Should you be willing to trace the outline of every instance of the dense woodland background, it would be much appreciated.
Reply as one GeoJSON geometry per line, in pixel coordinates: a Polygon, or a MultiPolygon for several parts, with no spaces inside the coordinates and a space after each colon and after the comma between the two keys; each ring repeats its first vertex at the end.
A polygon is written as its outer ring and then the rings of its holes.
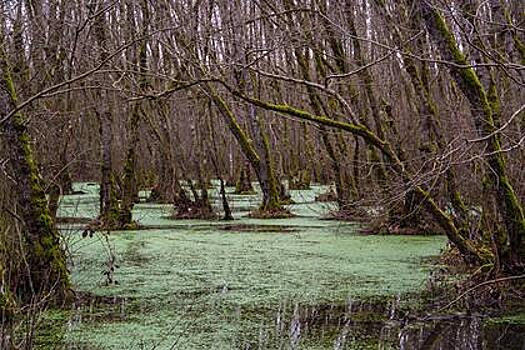
{"type": "Polygon", "coordinates": [[[152,189],[151,200],[174,204],[174,217],[216,217],[206,191],[210,179],[237,185],[240,192],[250,190],[246,179],[259,182],[263,195],[261,207],[253,216],[276,217],[290,215],[284,207],[287,189],[306,188],[313,182],[333,184],[334,192],[325,194],[338,202],[338,218],[357,219],[374,212],[375,230],[389,233],[424,231],[446,234],[465,262],[493,274],[512,274],[523,271],[525,224],[523,205],[525,198],[525,35],[523,2],[506,0],[470,1],[431,0],[425,1],[227,0],[19,0],[0,3],[0,57],[1,189],[0,304],[5,308],[34,301],[36,295],[67,297],[70,284],[59,234],[53,222],[60,196],[72,192],[72,181],[96,181],[101,183],[100,216],[88,229],[123,229],[134,227],[131,212],[139,189],[152,189]]]}

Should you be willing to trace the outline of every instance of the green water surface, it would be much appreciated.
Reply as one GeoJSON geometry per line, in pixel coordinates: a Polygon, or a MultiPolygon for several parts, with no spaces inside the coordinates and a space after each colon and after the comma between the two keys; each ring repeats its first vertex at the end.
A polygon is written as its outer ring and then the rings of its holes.
{"type": "MultiPolygon", "coordinates": [[[[443,236],[366,236],[359,234],[357,224],[320,219],[334,208],[333,204],[318,204],[312,200],[327,187],[318,186],[310,191],[292,191],[296,204],[289,207],[299,217],[276,220],[261,220],[246,218],[247,212],[258,205],[258,196],[229,196],[236,220],[232,222],[187,220],[173,221],[166,218],[172,208],[167,205],[140,203],[135,207],[134,218],[150,229],[95,234],[92,238],[82,238],[80,227],[73,225],[62,225],[70,256],[71,270],[76,291],[91,294],[67,312],[48,313],[55,337],[40,338],[41,348],[78,349],[287,349],[291,348],[316,349],[377,347],[377,339],[347,337],[349,314],[361,315],[351,307],[361,300],[381,300],[385,309],[371,311],[362,309],[361,314],[388,320],[404,296],[423,290],[430,271],[429,257],[437,256],[447,241],[443,236]]],[[[83,189],[85,193],[64,197],[59,213],[63,216],[96,217],[98,204],[97,185],[76,184],[76,189],[83,189]]],[[[389,337],[397,342],[397,333],[389,337]]]]}

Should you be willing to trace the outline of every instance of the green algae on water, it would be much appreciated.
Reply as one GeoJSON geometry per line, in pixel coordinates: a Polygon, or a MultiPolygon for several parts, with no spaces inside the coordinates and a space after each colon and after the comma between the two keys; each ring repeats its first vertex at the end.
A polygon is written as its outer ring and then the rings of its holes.
{"type": "MultiPolygon", "coordinates": [[[[98,233],[92,238],[80,239],[80,231],[65,231],[69,237],[73,280],[77,290],[126,302],[100,305],[81,305],[73,310],[63,344],[73,347],[79,344],[97,349],[169,349],[175,344],[176,348],[191,349],[214,348],[221,349],[244,348],[248,345],[271,349],[281,346],[287,348],[295,343],[303,349],[332,347],[343,335],[344,325],[331,324],[314,329],[312,323],[322,309],[343,310],[354,301],[373,298],[392,301],[393,306],[400,296],[421,291],[432,267],[424,262],[439,254],[446,241],[445,237],[389,236],[363,236],[357,234],[358,225],[354,223],[320,220],[324,204],[308,202],[315,197],[314,191],[302,193],[291,192],[298,204],[289,207],[303,214],[292,219],[264,220],[247,218],[243,209],[257,205],[256,201],[234,207],[236,219],[232,224],[216,221],[165,219],[171,206],[146,203],[136,204],[133,217],[147,229],[133,231],[114,231],[108,234],[98,233]],[[301,334],[295,334],[293,328],[302,326],[301,334]],[[107,271],[111,269],[112,281],[108,284],[107,271]],[[310,321],[310,331],[304,328],[310,321]]],[[[363,313],[359,322],[377,322],[388,318],[390,312],[385,309],[378,314],[363,313]]],[[[82,198],[76,205],[84,214],[97,203],[82,198]]],[[[65,208],[74,208],[75,199],[64,200],[65,208]]],[[[377,344],[371,340],[366,344],[377,344]]]]}

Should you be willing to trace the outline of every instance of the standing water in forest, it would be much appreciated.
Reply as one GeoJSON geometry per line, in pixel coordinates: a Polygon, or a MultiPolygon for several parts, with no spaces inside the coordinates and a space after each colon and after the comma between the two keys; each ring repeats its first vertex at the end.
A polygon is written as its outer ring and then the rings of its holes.
{"type": "MultiPolygon", "coordinates": [[[[290,191],[295,204],[289,207],[298,217],[287,219],[264,220],[248,218],[247,213],[258,205],[258,195],[233,195],[234,187],[226,188],[236,221],[169,220],[170,206],[142,203],[136,205],[134,217],[142,226],[142,230],[97,233],[91,238],[81,238],[82,227],[64,223],[62,227],[69,243],[73,281],[79,298],[70,310],[49,312],[41,317],[42,332],[36,343],[43,349],[65,348],[88,349],[199,349],[206,348],[229,349],[271,349],[286,348],[309,349],[358,349],[371,347],[389,349],[427,349],[430,341],[438,347],[464,349],[466,345],[476,349],[511,348],[523,340],[523,325],[510,319],[492,319],[483,314],[426,314],[424,294],[431,271],[436,269],[434,260],[447,243],[442,236],[373,236],[359,234],[359,224],[321,219],[336,203],[320,204],[312,200],[328,188],[323,186],[313,186],[312,190],[290,191]]],[[[87,194],[64,197],[58,214],[68,218],[96,215],[97,189],[85,184],[78,184],[87,194]]],[[[221,205],[218,184],[210,192],[217,208],[221,205]]]]}
{"type": "Polygon", "coordinates": [[[323,348],[522,348],[525,277],[525,86],[525,42],[522,4],[518,1],[385,0],[339,1],[317,0],[109,1],[0,0],[0,348],[152,348],[287,348],[294,349],[323,348]]]}

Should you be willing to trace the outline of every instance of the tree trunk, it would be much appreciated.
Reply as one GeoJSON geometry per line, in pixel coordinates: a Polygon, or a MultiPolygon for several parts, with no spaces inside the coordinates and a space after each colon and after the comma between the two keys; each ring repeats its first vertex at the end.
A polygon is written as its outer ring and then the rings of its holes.
{"type": "MultiPolygon", "coordinates": [[[[131,107],[131,116],[129,126],[129,141],[124,168],[122,192],[122,199],[119,216],[119,227],[133,226],[132,212],[135,202],[138,197],[138,193],[136,169],[136,151],[139,141],[139,124],[141,115],[145,112],[140,101],[134,103],[131,107]]],[[[147,70],[147,61],[146,42],[143,38],[140,43],[136,57],[136,64],[138,68],[139,75],[138,79],[139,83],[139,92],[143,92],[146,88],[148,84],[145,74],[147,70]]],[[[148,31],[149,19],[149,9],[146,1],[142,1],[141,7],[143,16],[141,34],[144,38],[148,31]]],[[[132,8],[128,7],[128,16],[132,16],[132,8]]],[[[135,27],[128,29],[134,33],[135,27]]],[[[135,23],[130,18],[129,23],[135,23]]],[[[131,37],[136,38],[133,33],[131,37]]]]}
{"type": "Polygon", "coordinates": [[[246,161],[239,171],[239,176],[236,182],[236,185],[235,194],[255,194],[255,191],[253,187],[251,182],[250,169],[250,163],[246,161]]]}
{"type": "Polygon", "coordinates": [[[99,217],[102,226],[106,228],[112,228],[118,226],[119,209],[115,180],[113,177],[112,168],[112,143],[113,137],[111,113],[108,110],[101,114],[97,111],[97,115],[99,120],[99,130],[101,141],[101,156],[102,160],[101,169],[99,217]]]}
{"type": "Polygon", "coordinates": [[[65,254],[60,245],[60,236],[48,208],[48,203],[42,185],[42,180],[34,158],[26,123],[20,111],[12,113],[16,109],[17,99],[11,71],[4,48],[3,34],[0,34],[0,68],[1,72],[0,85],[0,118],[7,118],[2,125],[4,142],[9,152],[10,163],[17,186],[17,200],[20,216],[23,221],[23,247],[25,251],[25,261],[27,262],[28,274],[25,279],[19,281],[14,292],[25,304],[50,293],[55,301],[65,300],[70,297],[70,287],[69,272],[67,268],[65,254]]]}
{"type": "MultiPolygon", "coordinates": [[[[390,144],[381,139],[373,132],[364,125],[350,122],[343,122],[334,120],[325,116],[314,115],[304,110],[295,108],[285,104],[278,104],[268,103],[252,97],[247,96],[236,90],[230,88],[230,91],[235,95],[262,108],[288,115],[306,121],[312,122],[329,127],[344,130],[362,138],[368,145],[376,147],[388,159],[393,171],[398,174],[405,183],[410,183],[414,181],[413,177],[409,174],[404,165],[390,144]]],[[[468,263],[482,264],[488,260],[485,254],[481,251],[468,240],[463,237],[460,231],[455,225],[451,217],[442,210],[440,208],[424,187],[416,185],[414,189],[422,199],[422,203],[451,240],[460,251],[462,255],[468,263]]]]}
{"type": "Polygon", "coordinates": [[[255,141],[254,144],[260,159],[258,169],[255,169],[259,184],[260,184],[263,197],[261,208],[264,211],[269,211],[281,208],[280,202],[279,191],[272,158],[268,139],[265,131],[263,122],[257,114],[255,106],[249,104],[248,109],[248,115],[249,121],[255,141]]]}
{"type": "Polygon", "coordinates": [[[129,134],[130,136],[124,168],[124,172],[122,180],[123,185],[122,188],[122,198],[119,215],[119,227],[125,227],[133,224],[132,213],[133,208],[138,195],[138,191],[136,177],[136,149],[139,139],[138,126],[141,112],[139,104],[132,106],[132,112],[129,129],[130,128],[129,134]]]}
{"type": "MultiPolygon", "coordinates": [[[[497,247],[499,257],[504,268],[511,268],[523,260],[523,249],[522,244],[525,233],[525,218],[523,206],[516,194],[510,180],[506,174],[505,158],[502,149],[500,137],[496,127],[500,114],[500,109],[496,102],[496,98],[490,98],[496,93],[493,81],[489,91],[485,90],[473,68],[459,68],[455,66],[449,66],[449,70],[453,78],[470,103],[470,109],[480,137],[487,143],[487,162],[490,168],[488,172],[491,186],[496,194],[499,212],[503,219],[505,230],[496,231],[494,239],[497,247]]],[[[428,2],[421,2],[421,13],[431,37],[437,45],[444,59],[460,66],[469,66],[466,58],[459,48],[453,34],[446,23],[442,15],[428,2]]]]}
{"type": "MultiPolygon", "coordinates": [[[[345,178],[344,170],[341,165],[341,161],[335,149],[329,134],[325,127],[320,127],[321,138],[324,147],[330,159],[330,163],[334,172],[338,209],[343,212],[349,205],[351,200],[351,195],[350,186],[346,183],[345,178]]],[[[323,102],[315,90],[311,86],[306,86],[310,105],[315,114],[320,115],[327,110],[323,102]]],[[[303,78],[307,81],[311,81],[310,72],[310,64],[306,57],[298,48],[294,52],[303,78]]],[[[317,69],[323,72],[324,70],[319,60],[317,60],[317,69]]]]}
{"type": "MultiPolygon", "coordinates": [[[[96,110],[95,112],[99,122],[99,132],[101,143],[101,170],[100,193],[100,205],[99,218],[101,225],[106,228],[112,228],[118,226],[119,207],[115,185],[115,180],[112,171],[112,165],[113,117],[110,110],[107,93],[105,90],[101,90],[98,96],[103,103],[100,107],[100,110],[96,110]]],[[[94,28],[94,32],[100,51],[100,60],[102,61],[107,57],[106,26],[104,12],[95,18],[94,28]]]]}

